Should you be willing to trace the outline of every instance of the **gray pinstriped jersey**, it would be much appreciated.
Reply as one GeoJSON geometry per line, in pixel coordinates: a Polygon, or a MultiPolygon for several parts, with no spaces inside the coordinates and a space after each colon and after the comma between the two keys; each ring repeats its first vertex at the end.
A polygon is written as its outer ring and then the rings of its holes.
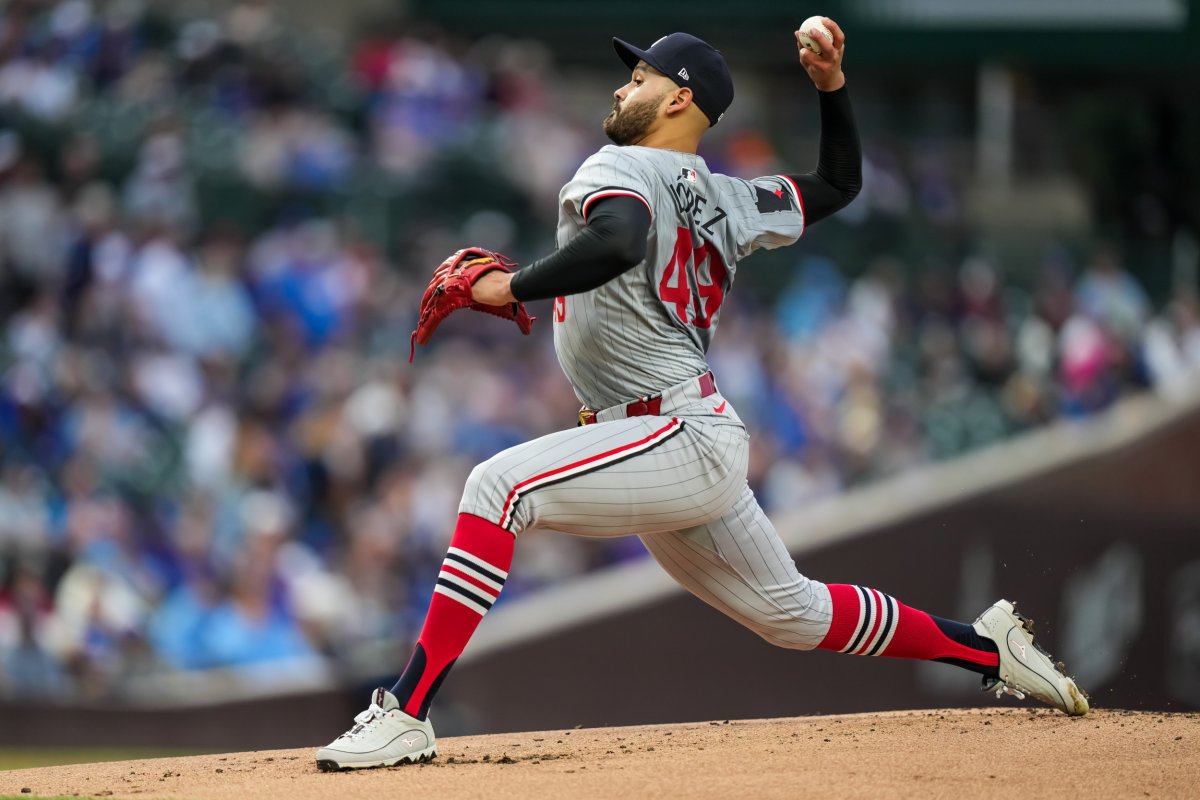
{"type": "Polygon", "coordinates": [[[700,375],[707,369],[705,355],[717,327],[722,303],[732,286],[738,261],[761,247],[772,248],[795,243],[805,228],[802,203],[794,183],[781,175],[745,180],[711,173],[698,155],[645,147],[607,145],[586,161],[561,191],[557,237],[560,248],[580,231],[593,204],[604,197],[629,195],[644,200],[653,215],[645,261],[595,290],[555,300],[555,346],[559,361],[581,402],[593,410],[618,405],[700,375]]]}

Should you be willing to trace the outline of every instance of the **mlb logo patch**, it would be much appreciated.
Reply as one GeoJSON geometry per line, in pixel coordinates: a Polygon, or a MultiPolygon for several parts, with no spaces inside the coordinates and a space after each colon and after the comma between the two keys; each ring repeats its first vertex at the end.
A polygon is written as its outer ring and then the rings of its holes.
{"type": "Polygon", "coordinates": [[[696,171],[689,168],[683,168],[682,170],[681,177],[692,183],[696,183],[698,179],[696,171]]]}

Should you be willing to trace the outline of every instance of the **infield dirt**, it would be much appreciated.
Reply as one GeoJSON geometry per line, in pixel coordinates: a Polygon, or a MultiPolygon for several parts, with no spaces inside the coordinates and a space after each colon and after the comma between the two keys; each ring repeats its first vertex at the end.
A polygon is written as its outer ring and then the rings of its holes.
{"type": "Polygon", "coordinates": [[[809,796],[857,798],[1038,798],[1196,798],[1200,781],[1200,715],[1101,710],[1077,719],[1049,711],[1010,708],[924,711],[535,732],[440,739],[438,759],[429,765],[326,774],[316,770],[312,749],[265,751],[52,767],[0,772],[0,795],[165,798],[208,800],[302,800],[324,798],[376,800],[381,797],[482,798],[501,800],[512,798],[791,798],[809,796]]]}

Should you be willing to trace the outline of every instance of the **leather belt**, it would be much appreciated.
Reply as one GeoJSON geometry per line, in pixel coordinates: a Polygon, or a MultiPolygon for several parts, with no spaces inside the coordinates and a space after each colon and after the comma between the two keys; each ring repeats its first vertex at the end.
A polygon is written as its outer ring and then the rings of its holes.
{"type": "MultiPolygon", "coordinates": [[[[643,397],[624,406],[623,411],[625,417],[648,416],[660,416],[662,407],[663,394],[653,396],[643,397]]],[[[714,375],[709,371],[697,378],[680,385],[683,389],[690,388],[690,384],[694,383],[699,389],[699,395],[701,399],[717,393],[714,375]]],[[[597,411],[585,408],[579,410],[578,424],[581,426],[597,423],[597,411]]]]}

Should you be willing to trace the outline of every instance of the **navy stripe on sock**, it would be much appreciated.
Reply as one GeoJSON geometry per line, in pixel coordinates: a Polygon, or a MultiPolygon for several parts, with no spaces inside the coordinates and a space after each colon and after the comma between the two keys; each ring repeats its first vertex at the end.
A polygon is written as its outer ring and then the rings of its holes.
{"type": "Polygon", "coordinates": [[[967,624],[930,615],[930,617],[947,638],[972,649],[998,655],[998,647],[993,641],[979,635],[972,625],[967,624]]]}
{"type": "Polygon", "coordinates": [[[870,626],[871,610],[872,602],[867,590],[860,586],[855,586],[860,593],[863,605],[863,621],[851,645],[845,652],[853,654],[860,645],[862,640],[870,626]]]}
{"type": "MultiPolygon", "coordinates": [[[[998,654],[998,648],[995,642],[978,634],[972,625],[967,624],[930,615],[930,617],[947,638],[969,648],[991,654],[998,654]]],[[[999,678],[998,666],[990,666],[978,664],[955,658],[940,658],[934,660],[955,665],[991,678],[999,678]]]]}
{"type": "Polygon", "coordinates": [[[403,673],[391,690],[392,694],[397,698],[401,708],[406,708],[424,673],[427,662],[427,657],[422,645],[418,642],[403,673]]]}
{"type": "Polygon", "coordinates": [[[447,553],[445,557],[446,559],[455,561],[460,563],[501,585],[505,584],[505,578],[493,573],[476,563],[453,553],[447,553]]]}
{"type": "Polygon", "coordinates": [[[893,623],[893,605],[895,601],[887,595],[881,592],[880,594],[883,600],[883,604],[886,610],[886,615],[885,620],[880,632],[879,639],[876,644],[866,655],[874,657],[888,639],[888,634],[893,623]]]}
{"type": "Polygon", "coordinates": [[[419,709],[417,719],[422,720],[426,720],[432,701],[440,689],[443,682],[456,662],[457,658],[449,663],[435,679],[431,685],[419,709]]]}
{"type": "Polygon", "coordinates": [[[450,591],[472,600],[488,609],[493,605],[493,600],[477,590],[473,591],[465,588],[460,585],[439,577],[435,583],[450,591]]]}

